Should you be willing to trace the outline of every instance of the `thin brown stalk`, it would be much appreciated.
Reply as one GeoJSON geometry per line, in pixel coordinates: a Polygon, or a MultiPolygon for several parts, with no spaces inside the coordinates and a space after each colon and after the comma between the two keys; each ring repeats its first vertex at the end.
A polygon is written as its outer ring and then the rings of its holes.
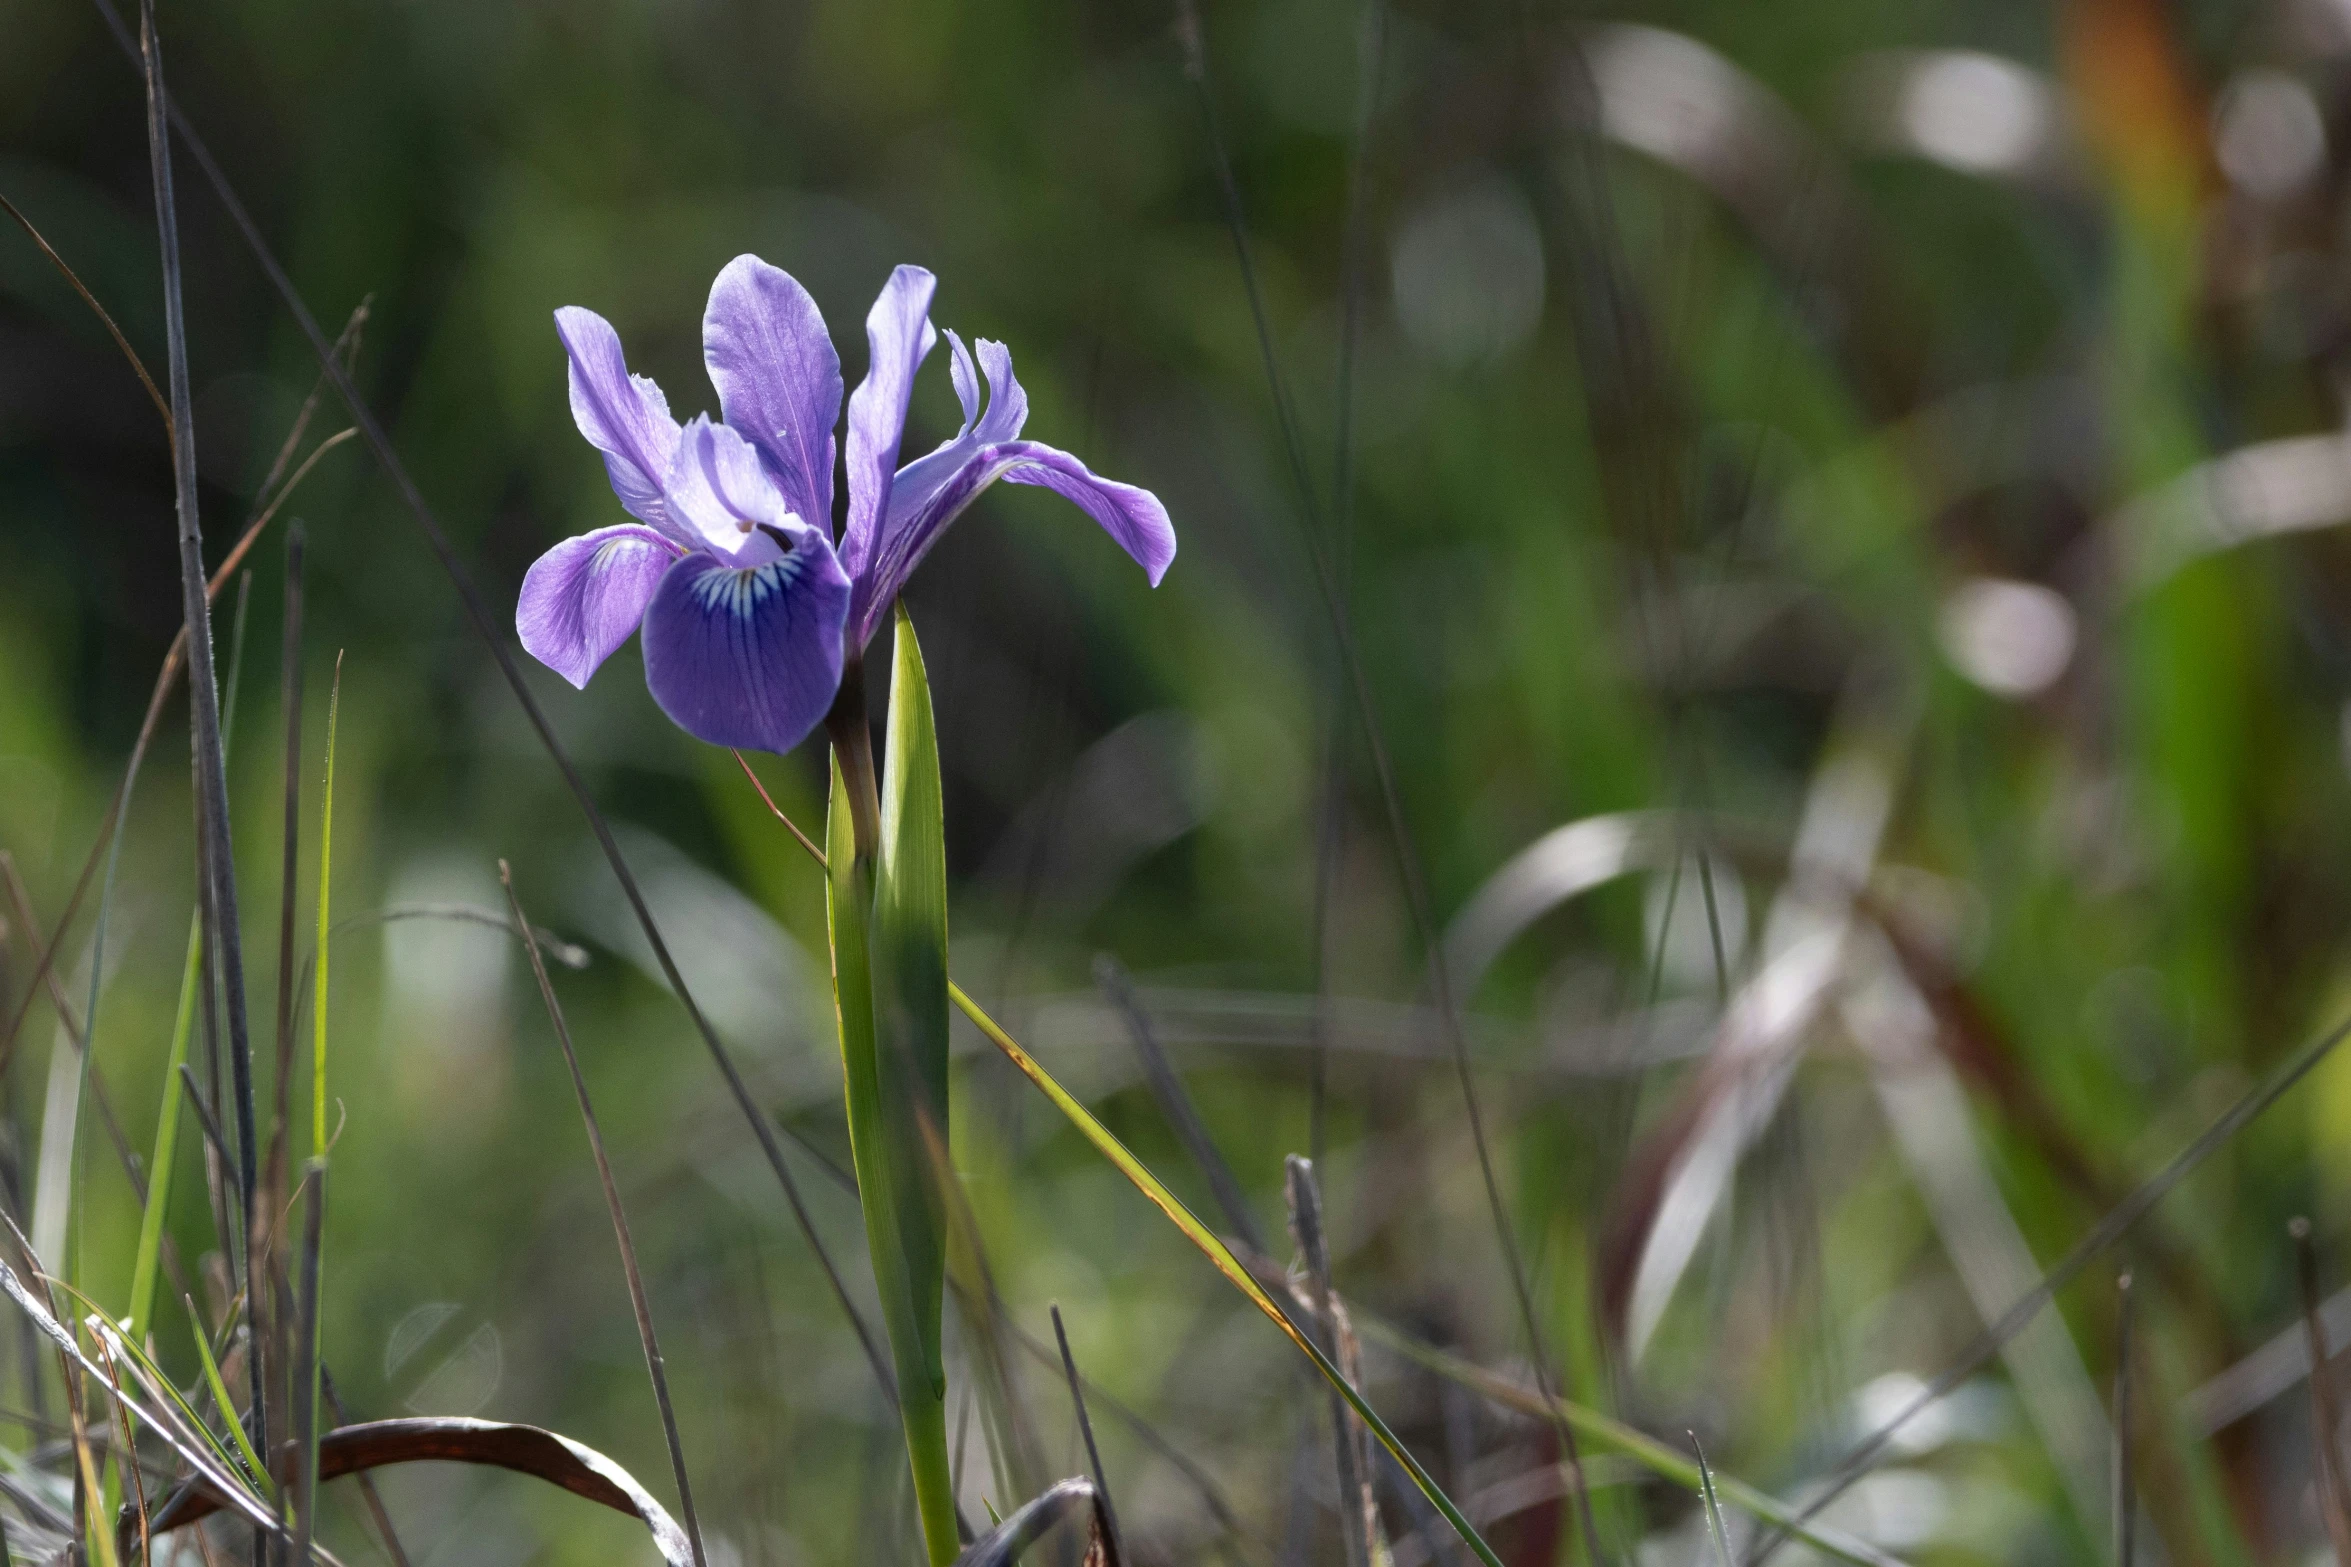
{"type": "Polygon", "coordinates": [[[770,812],[779,820],[820,867],[825,865],[825,854],[774,801],[760,779],[740,750],[734,750],[732,754],[770,812]]]}
{"type": "Polygon", "coordinates": [[[99,1352],[107,1373],[116,1404],[115,1420],[123,1434],[117,1464],[118,1471],[126,1476],[131,1486],[138,1524],[141,1561],[148,1564],[152,1559],[148,1508],[142,1469],[137,1460],[135,1426],[124,1399],[118,1363],[111,1345],[103,1336],[97,1340],[99,1352]]]}
{"type": "Polygon", "coordinates": [[[590,1147],[607,1204],[679,1494],[681,1512],[696,1567],[708,1566],[663,1360],[629,1226],[579,1060],[549,976],[515,890],[509,865],[501,858],[498,870],[517,934],[528,954],[533,974],[571,1076],[590,1147]]]}
{"type": "MultiPolygon", "coordinates": [[[[1361,1384],[1360,1357],[1349,1353],[1352,1334],[1342,1332],[1322,1219],[1321,1198],[1312,1161],[1292,1153],[1284,1163],[1292,1233],[1307,1270],[1314,1325],[1328,1353],[1352,1383],[1361,1384]]],[[[1377,1528],[1377,1508],[1368,1485],[1369,1456],[1364,1433],[1334,1387],[1328,1394],[1338,1485],[1338,1512],[1346,1560],[1354,1567],[1369,1567],[1377,1528]]]]}
{"type": "Polygon", "coordinates": [[[138,378],[164,422],[168,442],[174,435],[170,408],[141,359],[111,315],[25,213],[1,193],[0,208],[18,223],[100,321],[138,378]]]}
{"type": "MultiPolygon", "coordinates": [[[[362,1470],[355,1477],[369,1514],[393,1567],[413,1567],[395,1529],[372,1474],[362,1470]]],[[[321,1393],[338,1427],[351,1423],[348,1410],[341,1400],[331,1372],[321,1360],[321,1393]]],[[[197,1535],[200,1541],[204,1533],[199,1529],[197,1535]]]]}

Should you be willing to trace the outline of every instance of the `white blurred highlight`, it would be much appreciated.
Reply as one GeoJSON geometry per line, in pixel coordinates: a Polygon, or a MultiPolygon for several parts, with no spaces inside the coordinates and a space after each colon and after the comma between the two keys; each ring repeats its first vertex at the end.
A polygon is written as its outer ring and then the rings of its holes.
{"type": "Polygon", "coordinates": [[[1622,25],[1598,29],[1586,49],[1586,64],[1599,96],[1600,125],[1610,137],[1675,166],[1695,171],[1711,170],[1737,154],[1747,128],[1744,122],[1756,111],[1755,90],[1737,68],[1701,43],[1682,35],[1644,26],[1622,25]]]}
{"type": "Polygon", "coordinates": [[[1853,136],[1884,153],[1920,158],[1966,175],[2032,182],[2061,178],[2072,166],[2071,136],[2060,90],[2040,72],[2001,56],[1969,50],[1886,50],[1865,55],[1854,64],[1846,81],[1846,114],[1853,136]]]}
{"type": "Polygon", "coordinates": [[[2260,538],[2332,526],[2351,518],[2351,440],[2339,433],[2285,438],[2244,447],[2197,466],[2176,479],[2130,501],[2106,524],[2114,533],[2113,547],[2123,566],[2127,586],[2138,591],[2152,586],[2197,557],[2260,538]]]}
{"type": "Polygon", "coordinates": [[[1964,677],[1986,690],[2009,698],[2035,695],[2055,683],[2071,661],[2077,640],[2077,617],[2064,597],[2036,583],[1981,577],[1960,585],[1945,599],[1939,617],[1940,639],[1947,658],[1964,677]]]}
{"type": "Polygon", "coordinates": [[[2058,122],[2055,94],[2034,71],[1996,56],[1969,51],[1919,53],[1904,62],[1891,106],[1895,125],[1907,145],[1919,155],[1962,172],[1981,174],[2014,173],[2029,169],[2049,156],[2058,122]]]}
{"type": "Polygon", "coordinates": [[[2217,161],[2234,186],[2257,199],[2276,200],[2306,187],[2323,167],[2327,151],[2325,127],[2318,104],[2307,86],[2293,77],[2276,71],[2254,70],[2241,73],[2229,82],[2213,112],[2213,139],[2217,161]]]}

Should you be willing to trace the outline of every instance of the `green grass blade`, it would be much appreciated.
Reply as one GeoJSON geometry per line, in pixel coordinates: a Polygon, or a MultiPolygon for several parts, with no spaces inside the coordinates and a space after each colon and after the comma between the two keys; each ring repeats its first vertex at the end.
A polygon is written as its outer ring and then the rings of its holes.
{"type": "Polygon", "coordinates": [[[1726,1525],[1711,1471],[1696,1435],[1692,1432],[1690,1437],[1698,1468],[1709,1532],[1714,1543],[1720,1567],[1735,1567],[1726,1525]]]}
{"type": "Polygon", "coordinates": [[[187,1056],[198,986],[202,936],[201,916],[193,916],[164,1079],[163,1095],[149,1174],[149,1187],[135,1259],[127,1333],[133,1345],[143,1345],[151,1323],[163,1231],[171,1197],[182,1102],[177,1073],[187,1056]]]}
{"type": "MultiPolygon", "coordinates": [[[[162,1235],[171,1196],[182,1099],[178,1079],[192,1029],[202,953],[202,921],[200,910],[193,917],[164,1083],[133,1277],[127,1335],[134,1346],[143,1347],[152,1318],[162,1235]]],[[[234,619],[222,735],[224,763],[233,740],[241,679],[250,572],[241,580],[234,619]]],[[[127,815],[131,781],[126,780],[120,812],[127,815]]],[[[84,1018],[94,1017],[95,991],[84,1018]]],[[[110,856],[107,891],[111,893],[113,866],[110,856]]]]}
{"type": "Polygon", "coordinates": [[[252,1446],[224,1382],[201,1318],[191,1299],[185,1303],[192,1326],[202,1370],[226,1428],[246,1469],[264,1498],[275,1495],[271,1473],[252,1446]]]}
{"type": "Polygon", "coordinates": [[[201,1437],[212,1456],[234,1469],[235,1459],[222,1439],[213,1433],[180,1390],[149,1355],[117,1329],[96,1302],[64,1281],[52,1279],[45,1281],[74,1298],[93,1321],[91,1331],[104,1340],[107,1351],[132,1367],[135,1377],[156,1400],[158,1409],[174,1411],[186,1422],[188,1432],[201,1437]]]}
{"type": "Polygon", "coordinates": [[[870,946],[874,877],[872,861],[857,858],[847,786],[836,756],[831,772],[831,796],[827,824],[827,912],[851,1149],[870,1255],[900,1389],[899,1403],[928,1551],[935,1567],[951,1562],[958,1551],[950,1496],[934,1497],[936,1476],[945,1472],[944,1404],[936,1395],[916,1318],[894,1188],[890,1117],[885,1114],[870,946]],[[944,1501],[946,1531],[942,1537],[932,1524],[944,1501]]]}
{"type": "Polygon", "coordinates": [[[874,890],[873,949],[879,1080],[897,1219],[924,1368],[935,1393],[945,1392],[940,1330],[945,1250],[944,1210],[930,1148],[946,1144],[948,1120],[947,880],[938,750],[926,673],[911,621],[899,608],[881,803],[882,835],[874,890]]]}
{"type": "Polygon", "coordinates": [[[872,925],[876,1070],[884,1159],[903,1276],[912,1354],[901,1350],[901,1406],[925,1537],[935,1563],[952,1561],[959,1552],[946,1445],[942,1312],[946,1248],[946,1214],[941,1182],[952,1177],[945,1155],[948,1129],[947,879],[938,748],[926,670],[910,618],[902,606],[897,610],[872,925]]]}
{"type": "Polygon", "coordinates": [[[950,982],[951,1001],[1046,1095],[1082,1135],[1169,1219],[1248,1300],[1266,1315],[1322,1373],[1431,1503],[1487,1567],[1502,1567],[1499,1558],[1449,1497],[1342,1372],[1300,1329],[1217,1235],[1198,1219],[1133,1153],[961,990],[950,982]]]}

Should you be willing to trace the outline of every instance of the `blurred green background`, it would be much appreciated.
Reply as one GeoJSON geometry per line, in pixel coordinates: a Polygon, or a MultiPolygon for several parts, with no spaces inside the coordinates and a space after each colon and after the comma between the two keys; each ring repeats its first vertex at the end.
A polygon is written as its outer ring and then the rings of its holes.
{"type": "MultiPolygon", "coordinates": [[[[1338,1286],[1367,1314],[1527,1377],[1530,1359],[1449,1057],[1414,886],[1422,883],[1556,1378],[1673,1442],[1694,1430],[1725,1471],[1794,1496],[1929,1377],[2136,1183],[2351,1003],[2351,11],[2340,1],[1521,6],[1246,0],[1203,10],[1197,28],[1164,5],[406,1],[162,8],[173,86],[328,330],[368,302],[357,379],[502,617],[527,564],[558,539],[622,516],[571,422],[550,311],[586,305],[685,414],[715,404],[697,362],[710,277],[751,250],[810,286],[860,376],[866,305],[899,262],[941,279],[934,319],[1010,343],[1033,406],[1030,431],[1168,503],[1182,553],[1157,592],[1078,513],[1037,490],[992,490],[927,562],[910,592],[938,698],[960,981],[1193,1202],[1208,1189],[1095,976],[1109,954],[1273,1235],[1283,1158],[1314,1138],[1318,1056],[1338,1286]],[[1217,148],[1228,150],[1254,274],[1237,257],[1217,148]]],[[[315,797],[329,671],[342,660],[334,908],[498,907],[498,859],[538,920],[587,949],[558,974],[653,1284],[701,1504],[729,1565],[908,1559],[917,1551],[895,1427],[800,1233],[557,773],[409,518],[358,441],[323,456],[253,556],[231,786],[260,1037],[276,981],[283,523],[308,531],[303,763],[315,797]]],[[[326,1352],[358,1415],[473,1414],[547,1424],[609,1453],[665,1495],[668,1472],[610,1235],[552,1034],[517,950],[473,924],[355,923],[335,939],[326,1352]]],[[[2137,1423],[2143,1560],[2297,1562],[2323,1550],[2287,1219],[2316,1222],[2321,1285],[2351,1276],[2351,1058],[2323,1066],[2058,1297],[2060,1309],[1909,1430],[1829,1516],[1924,1563],[2110,1561],[2114,1273],[2140,1277],[2137,1423]]],[[[1143,1560],[1338,1562],[1327,1417],[1291,1350],[973,1034],[956,1076],[955,1151],[1007,1320],[1047,1345],[1058,1300],[1080,1365],[1212,1481],[1238,1532],[1173,1461],[1097,1409],[1113,1491],[1143,1560]]],[[[169,463],[158,419],[102,328],[21,231],[0,230],[0,836],[41,939],[66,907],[179,618],[169,463]]],[[[724,756],[671,728],[632,650],[581,692],[527,671],[615,826],[689,979],[761,1099],[819,1154],[845,1165],[819,878],[724,756]]],[[[160,379],[165,356],[141,94],[95,13],[71,0],[0,0],[0,188],[76,268],[160,379]]],[[[184,157],[180,177],[193,387],[209,559],[261,500],[257,489],[317,374],[307,346],[184,157]]],[[[193,895],[184,703],[174,701],[129,814],[102,975],[95,1059],[131,1146],[147,1146],[193,895]]],[[[1542,1427],[1371,1351],[1367,1376],[1399,1426],[1519,1567],[1581,1557],[1542,1427]]],[[[651,1559],[628,1521],[511,1475],[420,1467],[382,1484],[413,1561],[454,1564],[651,1559]]],[[[1615,1459],[1589,1466],[1613,1560],[1709,1559],[1687,1494],[1615,1459]]],[[[44,999],[0,1074],[11,1211],[26,1218],[61,1053],[44,999]]],[[[87,1125],[77,1216],[82,1277],[103,1301],[126,1294],[136,1211],[108,1144],[87,1125]]],[[[1017,1403],[1045,1478],[1079,1472],[1059,1373],[1015,1347],[1017,1403]]],[[[1005,1508],[1011,1415],[957,1399],[966,1509],[1005,1508]]],[[[796,1148],[818,1232],[871,1314],[854,1199],[796,1148]]],[[[804,825],[821,819],[822,754],[813,744],[762,773],[804,825]]],[[[936,359],[917,386],[910,449],[952,434],[954,402],[936,359]]],[[[186,1259],[213,1245],[191,1149],[172,1233],[186,1259]]],[[[0,941],[0,1019],[32,980],[27,920],[0,941]]],[[[1397,1563],[1429,1560],[1412,1508],[1387,1497],[1397,1563]]],[[[376,1559],[355,1507],[330,1520],[344,1560],[376,1559]]],[[[60,970],[88,985],[89,903],[60,970]]],[[[192,1374],[184,1320],[164,1313],[166,1363],[192,1374]]],[[[11,1369],[10,1408],[56,1400],[11,1369]]],[[[950,1329],[960,1390],[980,1336],[950,1329]]]]}

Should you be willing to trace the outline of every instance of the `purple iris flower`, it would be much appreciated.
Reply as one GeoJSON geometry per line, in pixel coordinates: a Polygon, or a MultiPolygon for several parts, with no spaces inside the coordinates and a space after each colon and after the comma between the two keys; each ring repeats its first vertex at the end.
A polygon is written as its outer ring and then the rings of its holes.
{"type": "Polygon", "coordinates": [[[1159,584],[1177,549],[1167,511],[1149,491],[1094,476],[1074,455],[1019,437],[1028,409],[1004,345],[981,339],[975,357],[952,331],[952,381],[964,415],[962,429],[935,450],[900,467],[899,451],[913,378],[937,339],[928,317],[936,279],[920,267],[897,267],[869,312],[870,371],[848,402],[846,519],[836,542],[832,531],[835,441],[843,385],[838,358],[813,298],[784,271],[746,254],[720,271],[704,316],[704,356],[726,422],[701,415],[681,427],[655,382],[628,372],[617,333],[600,315],[572,306],[554,314],[568,356],[571,409],[583,436],[603,453],[613,491],[637,522],[601,528],[556,544],[525,575],[516,623],[524,649],[578,687],[641,625],[648,688],[665,713],[695,737],[720,746],[788,752],[827,716],[847,663],[857,661],[920,559],[981,490],[998,480],[1049,488],[1088,512],[1159,584]]]}

